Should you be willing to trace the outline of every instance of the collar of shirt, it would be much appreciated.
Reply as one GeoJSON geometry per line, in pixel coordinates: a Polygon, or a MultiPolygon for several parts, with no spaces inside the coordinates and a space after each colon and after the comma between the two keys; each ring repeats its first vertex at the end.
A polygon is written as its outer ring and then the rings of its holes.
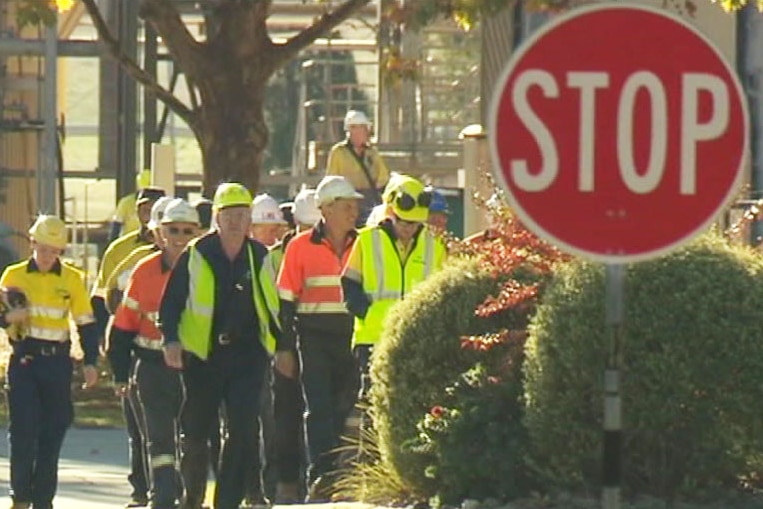
{"type": "MultiPolygon", "coordinates": [[[[34,258],[30,258],[27,267],[27,272],[30,273],[37,272],[41,272],[34,258]]],[[[54,273],[58,275],[61,275],[62,268],[60,260],[56,260],[56,261],[52,267],[49,272],[54,273]]]]}
{"type": "MultiPolygon", "coordinates": [[[[310,241],[315,244],[322,244],[326,237],[326,233],[325,229],[326,227],[324,219],[321,219],[312,229],[310,237],[310,241]]],[[[354,241],[358,234],[357,230],[353,229],[347,235],[345,241],[345,246],[350,245],[354,241]]]]}
{"type": "Polygon", "coordinates": [[[411,239],[407,244],[403,244],[396,236],[392,219],[388,218],[379,223],[378,227],[380,228],[388,235],[401,256],[401,260],[405,260],[410,252],[412,252],[423,230],[423,225],[419,227],[411,239]]]}

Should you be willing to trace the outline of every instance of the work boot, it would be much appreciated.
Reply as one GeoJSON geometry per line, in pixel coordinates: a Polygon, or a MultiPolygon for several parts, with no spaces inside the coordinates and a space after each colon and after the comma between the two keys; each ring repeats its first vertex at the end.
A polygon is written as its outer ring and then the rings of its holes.
{"type": "Polygon", "coordinates": [[[270,501],[260,492],[255,493],[246,497],[244,502],[243,507],[247,509],[262,509],[270,507],[271,505],[270,501]]]}
{"type": "Polygon", "coordinates": [[[147,498],[133,496],[130,501],[125,504],[125,508],[132,508],[147,507],[149,502],[147,498]]]}
{"type": "Polygon", "coordinates": [[[279,482],[276,487],[275,502],[277,504],[300,504],[299,489],[298,483],[294,482],[289,483],[283,482],[279,482]]]}
{"type": "Polygon", "coordinates": [[[10,509],[28,509],[32,506],[30,502],[12,502],[10,509]]]}

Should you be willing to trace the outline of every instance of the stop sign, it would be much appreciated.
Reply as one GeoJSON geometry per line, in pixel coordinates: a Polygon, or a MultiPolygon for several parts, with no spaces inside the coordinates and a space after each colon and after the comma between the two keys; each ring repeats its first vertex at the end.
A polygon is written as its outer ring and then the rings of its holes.
{"type": "Polygon", "coordinates": [[[717,49],[699,32],[676,16],[654,9],[635,6],[597,5],[578,9],[551,22],[525,43],[509,62],[496,89],[490,109],[489,142],[497,177],[518,217],[539,236],[573,253],[609,263],[625,263],[657,256],[684,243],[708,226],[734,193],[742,177],[748,141],[748,119],[745,99],[736,75],[717,49]]]}

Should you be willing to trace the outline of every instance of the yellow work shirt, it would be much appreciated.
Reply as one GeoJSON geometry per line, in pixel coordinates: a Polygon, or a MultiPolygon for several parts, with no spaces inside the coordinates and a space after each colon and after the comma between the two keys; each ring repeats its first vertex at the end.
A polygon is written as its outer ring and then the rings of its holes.
{"type": "Polygon", "coordinates": [[[357,156],[346,140],[334,145],[329,152],[326,169],[326,175],[337,175],[345,177],[357,191],[370,190],[369,180],[363,169],[362,160],[374,183],[376,189],[383,189],[389,180],[390,172],[381,156],[375,148],[371,147],[366,148],[363,156],[357,156]]]}
{"type": "Polygon", "coordinates": [[[108,247],[103,255],[95,284],[93,288],[92,295],[106,299],[106,284],[111,275],[120,263],[129,256],[131,252],[137,248],[148,245],[152,245],[151,242],[141,237],[141,230],[137,230],[122,236],[114,240],[108,247]]]}
{"type": "Polygon", "coordinates": [[[29,320],[24,326],[13,326],[8,330],[12,340],[27,337],[48,341],[65,342],[70,340],[70,316],[77,325],[86,325],[95,321],[84,281],[84,275],[80,270],[65,263],[57,262],[49,272],[40,272],[34,260],[29,259],[7,267],[0,278],[0,286],[19,288],[26,296],[28,303],[29,320]]]}
{"type": "Polygon", "coordinates": [[[143,245],[134,249],[114,268],[106,281],[104,288],[106,297],[107,309],[112,313],[116,311],[116,306],[121,300],[121,294],[125,289],[133,270],[140,261],[159,250],[154,243],[147,245],[143,245]],[[112,295],[116,290],[120,294],[112,301],[112,295]]]}
{"type": "Polygon", "coordinates": [[[124,235],[133,231],[139,230],[141,225],[137,212],[137,193],[131,193],[119,199],[112,221],[122,224],[120,235],[124,235]]]}

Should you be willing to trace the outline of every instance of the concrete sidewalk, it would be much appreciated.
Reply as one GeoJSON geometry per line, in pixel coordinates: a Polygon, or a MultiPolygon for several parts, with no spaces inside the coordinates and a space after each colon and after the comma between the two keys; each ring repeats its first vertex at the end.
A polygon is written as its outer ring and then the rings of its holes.
{"type": "MultiPolygon", "coordinates": [[[[123,429],[79,429],[73,428],[68,431],[63,448],[59,468],[59,482],[57,495],[54,501],[54,509],[116,509],[123,508],[129,497],[131,491],[127,479],[128,455],[126,433],[123,429]]],[[[9,472],[8,449],[6,430],[0,430],[0,508],[10,506],[10,499],[8,494],[9,482],[9,472]]],[[[334,503],[330,504],[311,504],[310,509],[369,509],[373,506],[357,503],[334,503]]],[[[280,509],[288,509],[296,506],[280,506],[280,509]]]]}
{"type": "MultiPolygon", "coordinates": [[[[59,468],[59,483],[58,492],[54,502],[56,509],[109,509],[123,508],[130,495],[130,488],[126,478],[128,453],[125,431],[120,429],[70,429],[66,436],[59,468]]],[[[8,494],[9,480],[8,445],[4,429],[0,438],[0,508],[6,503],[3,498],[10,502],[8,494]]]]}

